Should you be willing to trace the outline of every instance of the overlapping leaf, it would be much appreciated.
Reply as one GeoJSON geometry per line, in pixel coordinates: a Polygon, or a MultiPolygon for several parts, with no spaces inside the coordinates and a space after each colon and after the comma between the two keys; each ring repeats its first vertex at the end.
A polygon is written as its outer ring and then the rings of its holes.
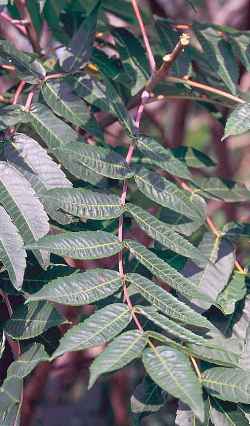
{"type": "Polygon", "coordinates": [[[98,174],[115,179],[125,179],[133,176],[134,172],[132,168],[127,165],[123,157],[116,153],[115,151],[98,146],[75,142],[73,142],[57,149],[53,149],[53,152],[58,159],[63,163],[68,170],[74,174],[74,164],[76,163],[82,167],[86,167],[98,174]],[[70,161],[72,161],[72,164],[70,168],[70,161]]]}
{"type": "Polygon", "coordinates": [[[148,279],[138,274],[134,273],[130,273],[126,275],[127,279],[145,299],[151,303],[156,309],[161,311],[170,317],[184,323],[192,324],[198,326],[209,328],[209,323],[206,318],[203,317],[188,306],[179,300],[170,293],[164,290],[159,286],[155,284],[148,279]]]}
{"type": "Polygon", "coordinates": [[[14,45],[9,42],[5,40],[1,40],[0,45],[0,57],[1,62],[8,63],[14,65],[16,69],[19,78],[28,82],[28,83],[35,84],[37,83],[45,77],[46,73],[44,68],[39,61],[34,58],[34,56],[26,54],[21,51],[16,49],[14,45]]]}
{"type": "Polygon", "coordinates": [[[150,377],[146,375],[143,381],[138,385],[136,387],[131,398],[131,411],[135,420],[139,423],[143,417],[159,411],[165,403],[165,398],[164,398],[162,389],[155,383],[154,383],[150,377]]]}
{"type": "MultiPolygon", "coordinates": [[[[49,229],[48,218],[44,210],[42,205],[36,196],[29,182],[11,165],[5,162],[0,162],[0,202],[11,218],[14,224],[18,229],[25,244],[28,244],[34,242],[48,233],[49,229]]],[[[42,266],[46,267],[48,262],[48,256],[46,252],[42,251],[34,252],[42,266]]]]}
{"type": "Polygon", "coordinates": [[[136,241],[130,240],[125,240],[125,245],[134,256],[149,270],[156,276],[164,281],[178,292],[182,294],[189,299],[193,297],[203,300],[212,300],[207,296],[199,291],[198,287],[190,280],[184,277],[184,276],[155,254],[136,241]]]}
{"type": "Polygon", "coordinates": [[[136,139],[137,146],[143,155],[143,156],[147,157],[150,163],[157,166],[171,174],[187,180],[192,180],[192,176],[184,162],[180,161],[173,154],[171,150],[164,147],[154,139],[146,136],[141,136],[136,139]]]}
{"type": "Polygon", "coordinates": [[[194,185],[199,188],[198,192],[204,196],[205,198],[222,200],[226,202],[241,202],[250,200],[250,191],[242,184],[236,182],[215,177],[205,178],[207,177],[197,177],[193,179],[194,185]]]}
{"type": "Polygon", "coordinates": [[[221,33],[212,26],[195,22],[193,29],[196,36],[201,44],[207,64],[211,69],[215,73],[220,76],[221,79],[228,88],[232,94],[236,94],[236,86],[239,76],[239,71],[237,62],[235,60],[231,46],[221,35],[221,33]]]}
{"type": "Polygon", "coordinates": [[[218,296],[216,302],[221,309],[225,315],[233,314],[235,307],[236,303],[244,298],[247,292],[246,279],[245,275],[240,273],[236,271],[225,288],[218,296]]]}
{"type": "Polygon", "coordinates": [[[62,277],[52,280],[39,291],[33,294],[29,298],[29,300],[47,300],[67,305],[72,305],[79,306],[92,303],[109,296],[119,289],[122,283],[118,272],[106,269],[92,269],[82,273],[74,273],[68,276],[62,277]]]}
{"type": "Polygon", "coordinates": [[[63,59],[62,67],[65,72],[76,72],[82,66],[87,64],[90,58],[95,38],[97,19],[99,8],[101,3],[102,2],[98,1],[94,8],[87,18],[83,22],[78,30],[74,35],[70,43],[69,48],[65,53],[65,57],[63,59]]]}
{"type": "Polygon", "coordinates": [[[6,334],[10,336],[14,339],[20,340],[29,339],[37,336],[41,334],[52,327],[59,325],[65,322],[65,319],[51,304],[42,302],[30,302],[29,304],[23,305],[18,306],[14,312],[11,318],[5,322],[4,327],[6,334]]]}
{"type": "MultiPolygon", "coordinates": [[[[214,237],[211,233],[205,233],[201,242],[198,248],[203,255],[208,259],[207,263],[202,267],[199,267],[190,261],[187,262],[184,268],[183,273],[186,277],[190,279],[202,293],[208,295],[212,301],[216,302],[217,297],[221,291],[225,288],[229,280],[234,267],[235,257],[235,252],[234,248],[230,242],[222,237],[222,239],[214,237]]],[[[208,303],[201,301],[192,301],[203,311],[209,309],[212,302],[208,303]]]]}
{"type": "Polygon", "coordinates": [[[45,101],[54,112],[61,117],[65,119],[71,123],[84,129],[90,133],[100,137],[102,134],[100,129],[94,117],[91,113],[89,108],[85,102],[79,97],[72,92],[70,86],[63,80],[53,80],[44,83],[41,90],[43,97],[45,101]]]}
{"type": "Polygon", "coordinates": [[[140,357],[147,343],[147,339],[142,332],[136,330],[132,331],[129,331],[120,335],[111,343],[107,347],[94,361],[91,365],[90,369],[90,373],[89,388],[92,387],[95,382],[100,375],[109,372],[114,371],[121,368],[125,366],[135,359],[140,357]]]}
{"type": "Polygon", "coordinates": [[[128,203],[125,208],[132,216],[141,228],[151,237],[162,244],[169,249],[175,252],[192,259],[197,262],[204,261],[202,253],[186,239],[173,230],[175,228],[168,225],[158,219],[157,218],[138,206],[128,203]]]}
{"type": "Polygon", "coordinates": [[[78,140],[78,135],[70,126],[60,119],[53,114],[51,110],[42,104],[33,104],[29,112],[26,113],[34,129],[44,141],[46,145],[49,149],[57,148],[68,143],[72,143],[78,140]]]}
{"type": "Polygon", "coordinates": [[[202,421],[204,420],[204,409],[201,386],[196,376],[186,355],[174,349],[164,346],[158,346],[156,347],[145,350],[143,356],[143,361],[146,371],[157,384],[172,395],[189,405],[197,417],[202,421]]]}
{"type": "Polygon", "coordinates": [[[102,231],[81,231],[77,232],[65,232],[61,234],[47,236],[34,243],[27,246],[28,249],[35,249],[48,250],[48,251],[61,256],[69,256],[75,259],[95,259],[107,257],[116,254],[122,249],[122,245],[119,241],[117,237],[109,233],[102,231]]]}
{"type": "Polygon", "coordinates": [[[131,314],[127,306],[128,305],[116,303],[117,304],[111,304],[102,309],[99,310],[82,323],[80,323],[69,330],[62,338],[59,346],[53,355],[54,358],[68,351],[76,351],[100,345],[106,343],[124,330],[131,320],[131,314]]]}
{"type": "Polygon", "coordinates": [[[55,208],[74,216],[82,218],[100,220],[118,217],[122,214],[123,210],[118,196],[110,194],[106,194],[101,192],[94,192],[86,189],[74,188],[66,189],[53,189],[47,192],[43,198],[52,204],[55,208]]]}
{"type": "Polygon", "coordinates": [[[173,183],[161,176],[144,168],[135,174],[135,180],[138,188],[141,192],[153,201],[169,209],[181,214],[185,217],[195,221],[203,222],[205,217],[205,203],[203,199],[196,194],[190,193],[178,187],[173,183]]]}

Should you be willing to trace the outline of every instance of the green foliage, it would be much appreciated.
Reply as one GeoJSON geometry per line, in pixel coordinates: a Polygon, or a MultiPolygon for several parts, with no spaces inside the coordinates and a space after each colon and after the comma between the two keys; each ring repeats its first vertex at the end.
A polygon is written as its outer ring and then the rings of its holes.
{"type": "MultiPolygon", "coordinates": [[[[150,34],[157,67],[155,75],[151,76],[143,40],[131,26],[138,26],[130,2],[123,0],[59,2],[47,0],[44,4],[28,1],[28,8],[35,31],[40,32],[46,21],[52,34],[53,48],[41,50],[32,40],[36,53],[23,52],[6,40],[0,40],[0,62],[15,67],[15,78],[6,98],[6,103],[22,88],[22,96],[10,105],[0,107],[0,230],[1,294],[9,309],[9,318],[1,324],[0,356],[4,355],[7,340],[20,346],[20,353],[9,367],[0,389],[0,425],[13,426],[19,423],[24,379],[42,361],[52,361],[67,352],[80,351],[102,345],[104,350],[91,363],[89,387],[93,386],[100,376],[125,367],[136,360],[145,366],[145,377],[135,390],[131,399],[131,411],[135,425],[139,425],[143,417],[160,409],[165,403],[165,395],[175,399],[176,425],[249,425],[250,387],[250,316],[249,279],[247,270],[237,270],[236,248],[249,242],[249,223],[231,222],[212,234],[207,225],[208,204],[212,199],[224,203],[250,202],[250,191],[243,183],[214,176],[216,161],[195,147],[167,148],[146,122],[138,120],[149,98],[160,95],[176,99],[192,99],[198,109],[205,106],[210,113],[219,115],[221,106],[233,109],[226,123],[224,138],[249,131],[249,104],[241,96],[238,86],[239,65],[250,71],[250,33],[231,28],[195,22],[192,28],[197,40],[188,47],[183,46],[166,75],[162,75],[162,57],[173,51],[181,36],[169,20],[157,18],[150,34]],[[65,306],[78,307],[74,326],[64,316],[65,306]],[[106,126],[117,121],[121,131],[115,141],[106,126]],[[123,20],[122,28],[107,19],[106,12],[123,20]],[[131,110],[139,105],[139,112],[135,120],[131,110]],[[84,307],[91,304],[91,316],[84,307]],[[22,103],[24,95],[27,99],[26,106],[22,103]]],[[[143,18],[149,25],[153,19],[145,8],[143,18]]],[[[5,2],[14,19],[13,6],[5,2]]],[[[190,1],[198,7],[201,1],[190,1]]]]}

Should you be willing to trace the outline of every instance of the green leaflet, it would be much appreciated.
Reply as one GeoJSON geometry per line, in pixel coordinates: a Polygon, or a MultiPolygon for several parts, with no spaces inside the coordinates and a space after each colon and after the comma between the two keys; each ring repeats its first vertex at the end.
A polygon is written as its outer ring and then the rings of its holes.
{"type": "Polygon", "coordinates": [[[179,321],[185,323],[207,328],[211,328],[207,319],[196,312],[187,305],[182,302],[175,297],[173,295],[143,276],[135,273],[130,273],[126,275],[126,278],[146,300],[150,302],[156,309],[161,311],[170,317],[179,321]]]}
{"type": "Polygon", "coordinates": [[[218,424],[224,426],[248,426],[249,424],[248,420],[245,418],[244,413],[240,411],[240,410],[235,404],[223,402],[215,398],[209,397],[209,404],[210,418],[214,425],[218,424]]]}
{"type": "Polygon", "coordinates": [[[113,84],[106,78],[102,76],[102,82],[89,75],[85,73],[85,75],[78,77],[71,77],[69,81],[72,87],[76,94],[84,99],[88,103],[106,112],[110,112],[112,114],[117,117],[121,124],[125,129],[130,137],[134,137],[134,126],[126,108],[119,94],[113,84]]]}
{"type": "Polygon", "coordinates": [[[223,140],[230,136],[236,136],[246,132],[250,130],[249,118],[250,114],[250,103],[243,103],[235,108],[228,118],[226,124],[224,131],[224,135],[222,139],[223,140]]]}
{"type": "Polygon", "coordinates": [[[203,234],[203,237],[198,247],[202,255],[208,260],[202,267],[198,267],[197,265],[190,261],[186,263],[182,273],[186,277],[196,285],[197,289],[211,298],[209,303],[197,300],[193,300],[193,303],[202,311],[210,309],[212,303],[215,304],[219,294],[226,286],[233,271],[235,259],[235,248],[229,241],[224,238],[216,238],[212,233],[208,232],[203,234]]]}
{"type": "Polygon", "coordinates": [[[167,332],[167,334],[176,339],[193,343],[202,344],[206,345],[206,340],[200,336],[199,336],[175,322],[165,316],[160,314],[150,307],[136,306],[136,309],[139,309],[139,312],[155,324],[167,332]]]}
{"type": "Polygon", "coordinates": [[[194,193],[190,194],[190,193],[180,188],[176,185],[158,174],[150,171],[145,168],[140,168],[142,169],[135,174],[135,181],[139,190],[145,195],[153,201],[169,209],[179,213],[193,221],[197,221],[201,224],[205,221],[205,203],[202,198],[194,193]]]}
{"type": "Polygon", "coordinates": [[[29,304],[23,305],[18,306],[9,320],[4,323],[4,330],[6,334],[10,336],[14,339],[19,340],[29,339],[37,336],[41,334],[52,327],[59,325],[65,322],[65,318],[50,304],[46,302],[30,302],[29,304]]]}
{"type": "Polygon", "coordinates": [[[156,412],[160,410],[164,406],[165,400],[163,393],[160,387],[153,382],[150,377],[146,375],[141,383],[137,385],[132,395],[131,400],[131,411],[134,419],[140,424],[140,421],[143,417],[156,412]]]}
{"type": "Polygon", "coordinates": [[[184,162],[175,157],[170,149],[165,148],[159,143],[155,139],[145,136],[141,136],[136,138],[136,142],[137,146],[142,154],[149,160],[149,163],[157,166],[171,174],[187,180],[192,180],[193,178],[187,167],[184,162]]]}
{"type": "Polygon", "coordinates": [[[226,341],[225,339],[220,341],[219,338],[217,342],[215,339],[214,343],[216,347],[214,348],[212,347],[213,343],[209,346],[209,340],[207,340],[208,344],[207,346],[204,345],[188,344],[188,348],[192,353],[196,357],[203,360],[216,364],[227,367],[235,367],[239,366],[239,362],[240,354],[234,350],[234,344],[232,341],[231,348],[229,345],[225,345],[226,341]]]}
{"type": "Polygon", "coordinates": [[[205,258],[200,251],[187,240],[176,232],[175,233],[174,227],[163,222],[158,219],[140,207],[129,203],[125,204],[125,208],[132,216],[140,227],[142,229],[151,237],[159,242],[169,249],[177,253],[192,259],[198,262],[204,261],[205,258]]]}
{"type": "Polygon", "coordinates": [[[143,47],[138,38],[137,38],[129,31],[125,28],[116,28],[111,32],[115,38],[116,42],[116,46],[119,53],[121,62],[131,87],[131,95],[134,96],[144,87],[146,82],[149,77],[148,63],[145,51],[143,47]]]}
{"type": "Polygon", "coordinates": [[[26,253],[23,246],[23,241],[17,229],[4,209],[0,205],[0,260],[1,262],[7,270],[11,281],[15,288],[18,289],[22,286],[25,268],[26,266],[26,253]]]}
{"type": "Polygon", "coordinates": [[[7,377],[11,377],[14,376],[22,379],[29,375],[39,362],[43,361],[47,361],[49,358],[42,345],[37,343],[33,343],[29,348],[16,359],[8,368],[7,377]]]}
{"type": "Polygon", "coordinates": [[[140,357],[147,343],[147,339],[142,332],[136,330],[132,331],[129,331],[120,335],[111,343],[107,347],[94,361],[91,365],[90,370],[89,388],[91,388],[101,374],[117,370],[125,366],[135,359],[140,357]]]}
{"type": "Polygon", "coordinates": [[[236,86],[238,81],[239,75],[239,70],[237,62],[235,60],[232,49],[230,44],[225,41],[221,36],[220,32],[208,24],[203,24],[195,22],[193,28],[194,32],[200,43],[202,47],[203,51],[203,55],[206,61],[208,66],[217,74],[228,88],[232,94],[236,94],[236,86]]]}
{"type": "Polygon", "coordinates": [[[204,405],[202,397],[202,391],[201,386],[191,366],[189,359],[182,353],[174,349],[164,346],[159,346],[145,350],[143,354],[143,362],[146,370],[154,382],[155,382],[162,388],[177,398],[189,405],[197,417],[202,421],[204,420],[204,405]]]}
{"type": "Polygon", "coordinates": [[[19,78],[26,81],[31,84],[36,84],[46,76],[46,71],[42,65],[38,60],[34,59],[35,56],[24,53],[21,51],[16,49],[14,45],[4,40],[0,40],[0,57],[4,59],[8,63],[15,66],[19,78]]]}
{"type": "Polygon", "coordinates": [[[81,306],[81,305],[93,303],[111,295],[119,289],[122,283],[118,272],[105,269],[92,269],[82,273],[74,273],[65,277],[60,277],[54,280],[52,280],[39,291],[31,295],[27,300],[47,300],[67,305],[81,306]]]}
{"type": "Polygon", "coordinates": [[[72,183],[67,178],[57,163],[49,156],[44,148],[40,146],[40,144],[25,134],[15,133],[12,143],[5,144],[4,149],[4,153],[5,159],[13,164],[30,183],[32,187],[41,200],[46,211],[50,216],[52,218],[62,224],[68,223],[73,220],[70,216],[55,210],[48,201],[43,198],[43,194],[49,189],[57,187],[68,188],[72,187],[72,183]]]}
{"type": "Polygon", "coordinates": [[[49,191],[42,197],[56,208],[68,214],[82,218],[99,220],[115,218],[120,216],[124,210],[120,203],[120,199],[118,196],[111,194],[106,194],[102,192],[96,192],[85,189],[75,188],[57,188],[49,191]]]}
{"type": "Polygon", "coordinates": [[[212,300],[207,296],[199,291],[198,287],[191,281],[185,277],[166,262],[160,258],[155,254],[136,241],[130,240],[125,240],[124,243],[131,253],[133,255],[149,270],[156,276],[164,281],[178,292],[182,294],[189,299],[194,297],[198,299],[205,300],[212,300]]]}
{"type": "Polygon", "coordinates": [[[242,184],[236,182],[215,177],[208,177],[210,178],[202,177],[194,177],[192,184],[200,189],[196,190],[206,198],[222,200],[226,202],[241,202],[250,200],[250,191],[242,184]]]}
{"type": "Polygon", "coordinates": [[[233,314],[235,307],[236,303],[244,298],[247,292],[246,276],[235,271],[234,275],[232,277],[227,285],[224,289],[218,296],[216,300],[217,305],[219,306],[224,314],[227,315],[233,314]]]}
{"type": "Polygon", "coordinates": [[[101,1],[98,1],[95,6],[91,12],[83,22],[78,30],[74,35],[71,41],[68,49],[67,49],[63,58],[62,67],[65,72],[70,73],[76,72],[78,70],[89,62],[95,38],[96,29],[98,12],[100,7],[101,1]]]}
{"type": "MultiPolygon", "coordinates": [[[[48,233],[49,227],[48,218],[41,203],[37,197],[30,184],[20,172],[16,170],[13,166],[6,162],[0,161],[0,204],[4,207],[20,234],[25,244],[28,244],[34,242],[48,233]]],[[[34,253],[42,267],[47,268],[49,259],[47,253],[43,251],[35,251],[34,253]]]]}
{"type": "Polygon", "coordinates": [[[87,132],[92,133],[97,136],[102,137],[101,131],[93,115],[91,114],[90,109],[84,101],[79,97],[72,92],[70,86],[63,80],[52,80],[44,83],[41,90],[43,97],[45,101],[48,105],[56,114],[65,119],[73,124],[82,128],[86,130],[87,132]]]}
{"type": "Polygon", "coordinates": [[[70,126],[60,119],[54,115],[52,111],[43,104],[32,104],[30,111],[26,113],[29,120],[34,129],[43,140],[50,151],[55,148],[59,148],[68,143],[72,143],[78,141],[78,135],[70,126]]]}
{"type": "Polygon", "coordinates": [[[52,253],[62,256],[69,256],[75,259],[95,259],[107,257],[116,254],[122,249],[122,245],[119,241],[117,237],[109,233],[102,231],[80,231],[78,232],[65,232],[61,234],[47,236],[32,244],[30,244],[25,248],[30,249],[36,249],[47,250],[52,253]]]}
{"type": "Polygon", "coordinates": [[[185,164],[189,167],[197,168],[204,167],[212,167],[216,166],[216,162],[214,158],[211,158],[201,151],[193,147],[189,146],[182,146],[171,149],[172,154],[181,161],[185,162],[185,164]]]}
{"type": "Polygon", "coordinates": [[[117,304],[111,304],[98,311],[83,322],[71,328],[62,338],[59,346],[53,355],[54,358],[68,351],[76,351],[100,345],[106,343],[124,330],[131,321],[131,314],[126,304],[115,303],[117,304]]]}
{"type": "Polygon", "coordinates": [[[215,367],[204,371],[202,374],[202,385],[207,389],[208,393],[217,398],[225,401],[238,402],[249,404],[250,402],[250,385],[250,375],[243,370],[239,368],[231,368],[215,367]]]}
{"type": "Polygon", "coordinates": [[[93,145],[86,144],[78,142],[73,142],[57,149],[53,149],[53,152],[57,159],[59,159],[72,174],[74,174],[74,163],[88,168],[98,174],[115,179],[123,179],[132,177],[134,173],[133,169],[127,165],[124,158],[112,150],[93,145]],[[72,168],[67,166],[71,165],[69,161],[73,161],[72,168]]]}
{"type": "Polygon", "coordinates": [[[28,120],[26,113],[24,111],[23,107],[19,105],[9,105],[7,106],[1,106],[0,109],[0,131],[6,130],[10,127],[14,127],[16,124],[23,123],[27,122],[28,120]]]}

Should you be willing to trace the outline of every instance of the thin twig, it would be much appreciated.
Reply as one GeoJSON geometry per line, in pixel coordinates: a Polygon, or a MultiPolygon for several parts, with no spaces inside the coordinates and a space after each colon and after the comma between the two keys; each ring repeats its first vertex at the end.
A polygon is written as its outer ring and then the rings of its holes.
{"type": "Polygon", "coordinates": [[[33,23],[26,3],[26,0],[15,0],[15,3],[20,13],[22,20],[26,22],[25,28],[27,29],[27,34],[31,44],[35,52],[40,53],[41,53],[41,48],[39,42],[38,36],[37,34],[33,23]]]}
{"type": "Polygon", "coordinates": [[[200,89],[213,94],[218,95],[231,100],[237,103],[245,103],[245,100],[244,100],[237,96],[231,95],[230,93],[226,92],[223,90],[212,87],[203,83],[201,83],[194,81],[190,79],[173,77],[172,76],[168,76],[167,78],[166,76],[166,81],[176,83],[180,83],[188,85],[191,87],[196,87],[194,88],[200,89]]]}
{"type": "Polygon", "coordinates": [[[151,48],[147,34],[145,28],[140,11],[139,6],[138,8],[137,0],[131,0],[132,6],[141,31],[145,47],[147,54],[149,65],[150,65],[151,75],[153,75],[155,71],[156,67],[154,56],[151,48]]]}
{"type": "Polygon", "coordinates": [[[16,90],[15,94],[13,98],[12,104],[15,105],[17,104],[20,96],[25,86],[26,83],[23,79],[19,84],[16,90]]]}
{"type": "Polygon", "coordinates": [[[191,360],[193,366],[198,378],[201,380],[202,377],[198,366],[196,360],[193,356],[190,356],[190,360],[191,360]]]}

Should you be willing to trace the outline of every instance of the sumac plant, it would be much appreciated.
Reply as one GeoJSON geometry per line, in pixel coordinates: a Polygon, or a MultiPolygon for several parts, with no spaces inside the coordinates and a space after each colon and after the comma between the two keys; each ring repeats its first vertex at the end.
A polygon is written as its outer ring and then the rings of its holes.
{"type": "Polygon", "coordinates": [[[215,160],[194,146],[171,148],[157,134],[146,113],[156,103],[178,99],[191,100],[194,111],[213,115],[225,125],[224,138],[216,141],[217,145],[230,144],[228,137],[250,130],[250,104],[239,89],[239,73],[250,69],[250,32],[198,21],[180,26],[168,19],[152,16],[146,8],[140,12],[137,0],[24,2],[26,1],[3,2],[0,17],[22,34],[26,48],[20,49],[17,39],[1,38],[0,43],[1,74],[11,82],[0,106],[0,259],[1,263],[0,288],[2,300],[1,353],[6,365],[6,351],[12,351],[12,360],[4,372],[0,392],[0,426],[19,425],[26,377],[43,361],[53,362],[66,353],[99,347],[99,354],[93,358],[89,371],[89,389],[104,374],[118,370],[137,360],[138,369],[145,374],[131,398],[131,416],[135,425],[146,415],[155,412],[165,404],[175,405],[176,425],[248,425],[250,416],[250,302],[247,267],[240,264],[235,250],[240,250],[241,261],[246,264],[250,227],[236,216],[216,225],[208,213],[211,200],[225,207],[250,202],[250,192],[243,183],[224,179],[217,173],[215,160]],[[109,125],[116,122],[120,130],[111,144],[109,125]],[[47,45],[39,36],[45,27],[50,37],[47,45]]]}

